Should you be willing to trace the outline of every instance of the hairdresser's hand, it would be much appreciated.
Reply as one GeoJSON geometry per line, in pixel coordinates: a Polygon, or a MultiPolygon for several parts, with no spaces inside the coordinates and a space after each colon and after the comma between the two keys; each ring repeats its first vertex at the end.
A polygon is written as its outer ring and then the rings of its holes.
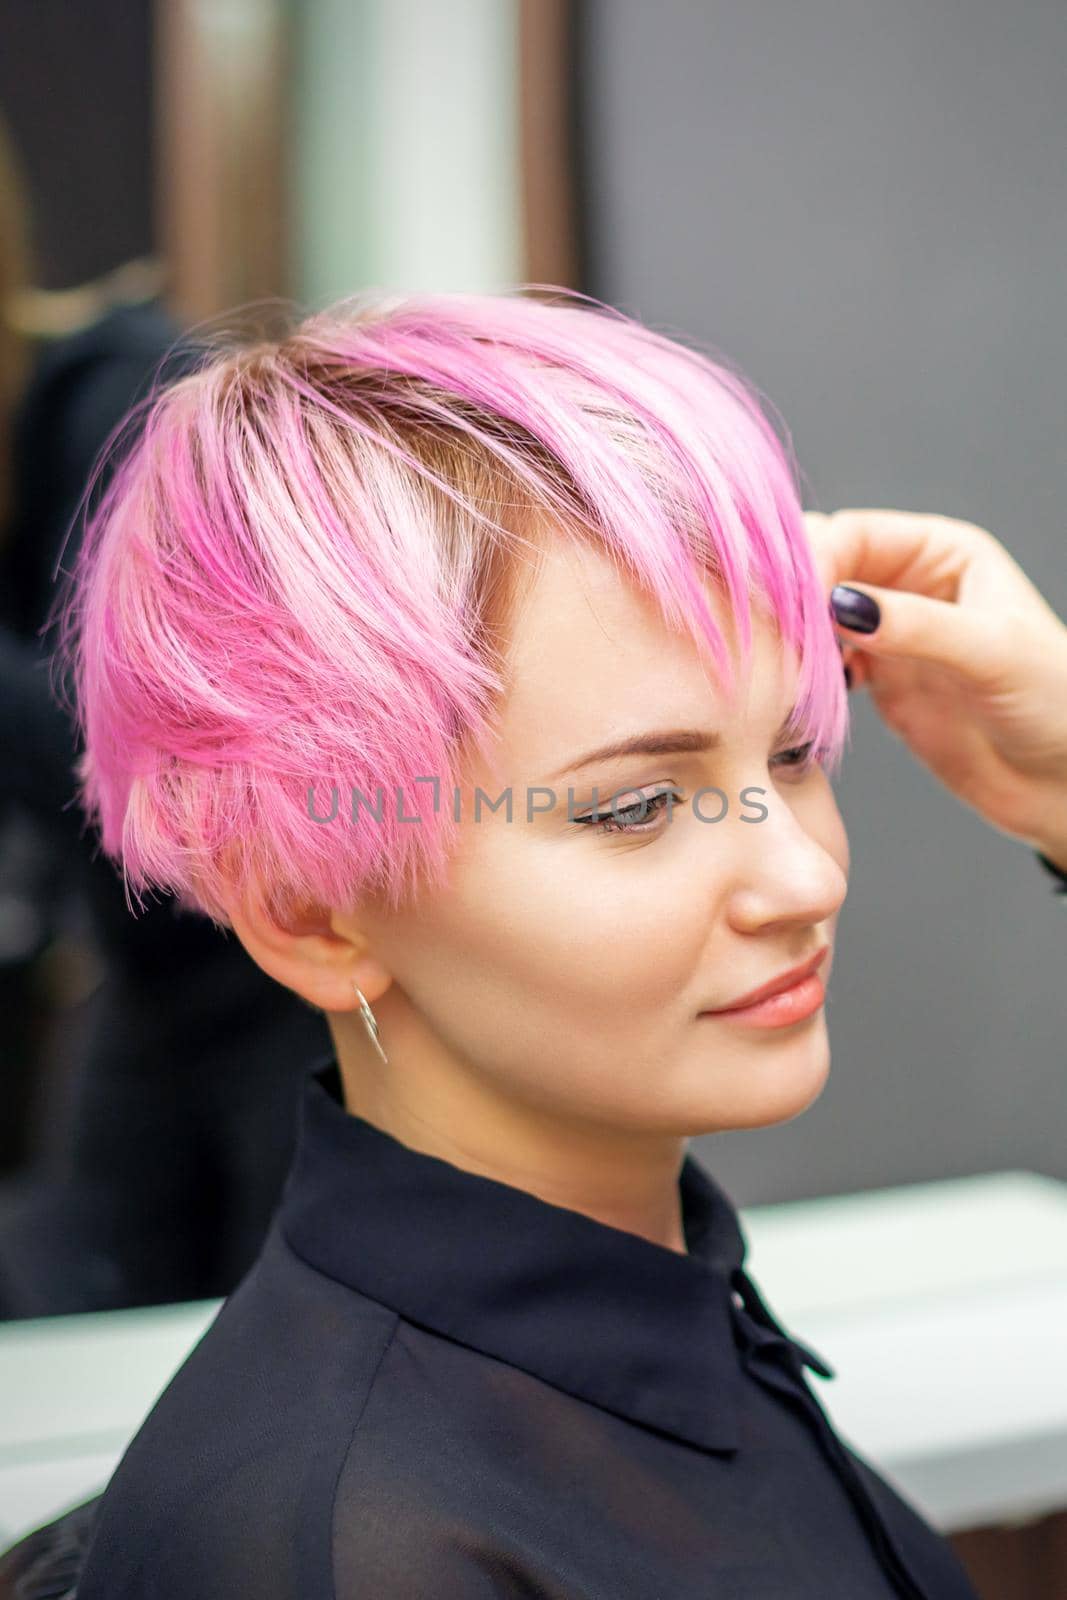
{"type": "Polygon", "coordinates": [[[873,632],[861,631],[862,616],[835,608],[838,635],[855,690],[865,686],[885,723],[951,792],[1000,830],[1038,849],[1057,865],[1067,869],[1067,627],[992,533],[972,524],[939,516],[873,509],[847,509],[828,515],[808,513],[805,520],[827,591],[846,584],[875,600],[878,619],[873,632]]]}

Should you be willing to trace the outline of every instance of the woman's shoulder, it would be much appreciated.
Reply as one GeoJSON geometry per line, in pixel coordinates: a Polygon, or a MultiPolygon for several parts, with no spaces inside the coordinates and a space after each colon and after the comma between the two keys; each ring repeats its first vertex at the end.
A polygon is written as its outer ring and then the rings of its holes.
{"type": "MultiPolygon", "coordinates": [[[[273,1227],[256,1262],[164,1389],[128,1446],[87,1522],[75,1524],[83,1542],[77,1549],[77,1600],[130,1600],[148,1593],[162,1600],[220,1600],[241,1593],[313,1600],[332,1595],[331,1530],[337,1480],[384,1351],[396,1327],[396,1314],[303,1266],[273,1227]]],[[[52,1537],[37,1555],[42,1573],[59,1559],[52,1537]]],[[[16,1587],[9,1600],[26,1600],[16,1587]]]]}

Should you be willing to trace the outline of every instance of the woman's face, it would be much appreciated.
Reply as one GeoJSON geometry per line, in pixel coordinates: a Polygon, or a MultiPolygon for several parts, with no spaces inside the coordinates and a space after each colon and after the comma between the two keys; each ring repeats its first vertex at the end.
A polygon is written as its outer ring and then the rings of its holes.
{"type": "MultiPolygon", "coordinates": [[[[501,709],[498,774],[473,766],[462,794],[462,832],[446,888],[424,893],[412,910],[359,921],[394,982],[373,1005],[398,1073],[406,1053],[427,1050],[482,1091],[562,1122],[681,1136],[782,1121],[800,1113],[821,1091],[830,1064],[825,1011],[785,1026],[757,1028],[705,1011],[726,1006],[830,945],[847,885],[848,845],[830,782],[819,765],[800,770],[783,755],[798,743],[780,732],[793,705],[796,667],[761,612],[755,612],[752,669],[730,706],[689,638],[669,631],[652,602],[622,580],[598,550],[551,544],[512,629],[509,690],[501,709]],[[715,736],[712,749],[586,761],[587,752],[634,735],[681,728],[715,736]],[[670,789],[676,797],[670,814],[659,801],[626,832],[611,819],[611,796],[623,807],[670,789]],[[609,819],[606,829],[574,820],[595,810],[609,819]],[[488,805],[510,787],[513,813],[488,805]],[[481,816],[472,815],[476,785],[484,791],[481,816]]],[[[734,640],[731,619],[711,583],[707,590],[728,643],[734,640]]],[[[825,982],[833,951],[819,969],[825,982]]]]}

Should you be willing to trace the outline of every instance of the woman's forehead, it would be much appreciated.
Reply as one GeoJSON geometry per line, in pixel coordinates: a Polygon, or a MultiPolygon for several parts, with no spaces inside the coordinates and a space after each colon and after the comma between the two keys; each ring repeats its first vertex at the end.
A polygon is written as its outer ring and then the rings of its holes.
{"type": "MultiPolygon", "coordinates": [[[[508,650],[509,682],[501,717],[502,731],[552,751],[585,733],[593,744],[606,742],[605,726],[625,722],[629,732],[639,726],[658,727],[707,723],[760,698],[772,702],[771,715],[795,676],[796,664],[782,647],[777,627],[765,606],[752,605],[752,654],[749,673],[738,677],[738,699],[733,702],[719,682],[709,652],[700,650],[689,631],[670,627],[654,601],[598,549],[562,546],[549,549],[514,618],[508,650]]],[[[738,655],[737,625],[720,586],[709,577],[705,586],[715,618],[735,659],[738,655]]]]}
{"type": "MultiPolygon", "coordinates": [[[[674,634],[652,596],[605,550],[592,543],[558,539],[544,549],[535,570],[529,574],[509,629],[508,659],[516,665],[542,659],[547,643],[566,644],[571,650],[591,654],[610,645],[630,644],[633,648],[656,649],[674,634]]],[[[719,585],[709,575],[704,584],[716,619],[728,639],[733,635],[735,622],[719,585]]]]}

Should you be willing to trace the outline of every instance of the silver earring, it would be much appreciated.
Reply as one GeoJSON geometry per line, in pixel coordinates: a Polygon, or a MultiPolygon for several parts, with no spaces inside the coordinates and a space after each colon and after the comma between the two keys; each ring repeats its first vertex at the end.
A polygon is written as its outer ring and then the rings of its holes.
{"type": "Polygon", "coordinates": [[[379,1031],[377,1021],[371,1008],[357,985],[354,990],[359,998],[361,1015],[367,1032],[384,1063],[388,1064],[388,1058],[379,1041],[379,1031]]]}

